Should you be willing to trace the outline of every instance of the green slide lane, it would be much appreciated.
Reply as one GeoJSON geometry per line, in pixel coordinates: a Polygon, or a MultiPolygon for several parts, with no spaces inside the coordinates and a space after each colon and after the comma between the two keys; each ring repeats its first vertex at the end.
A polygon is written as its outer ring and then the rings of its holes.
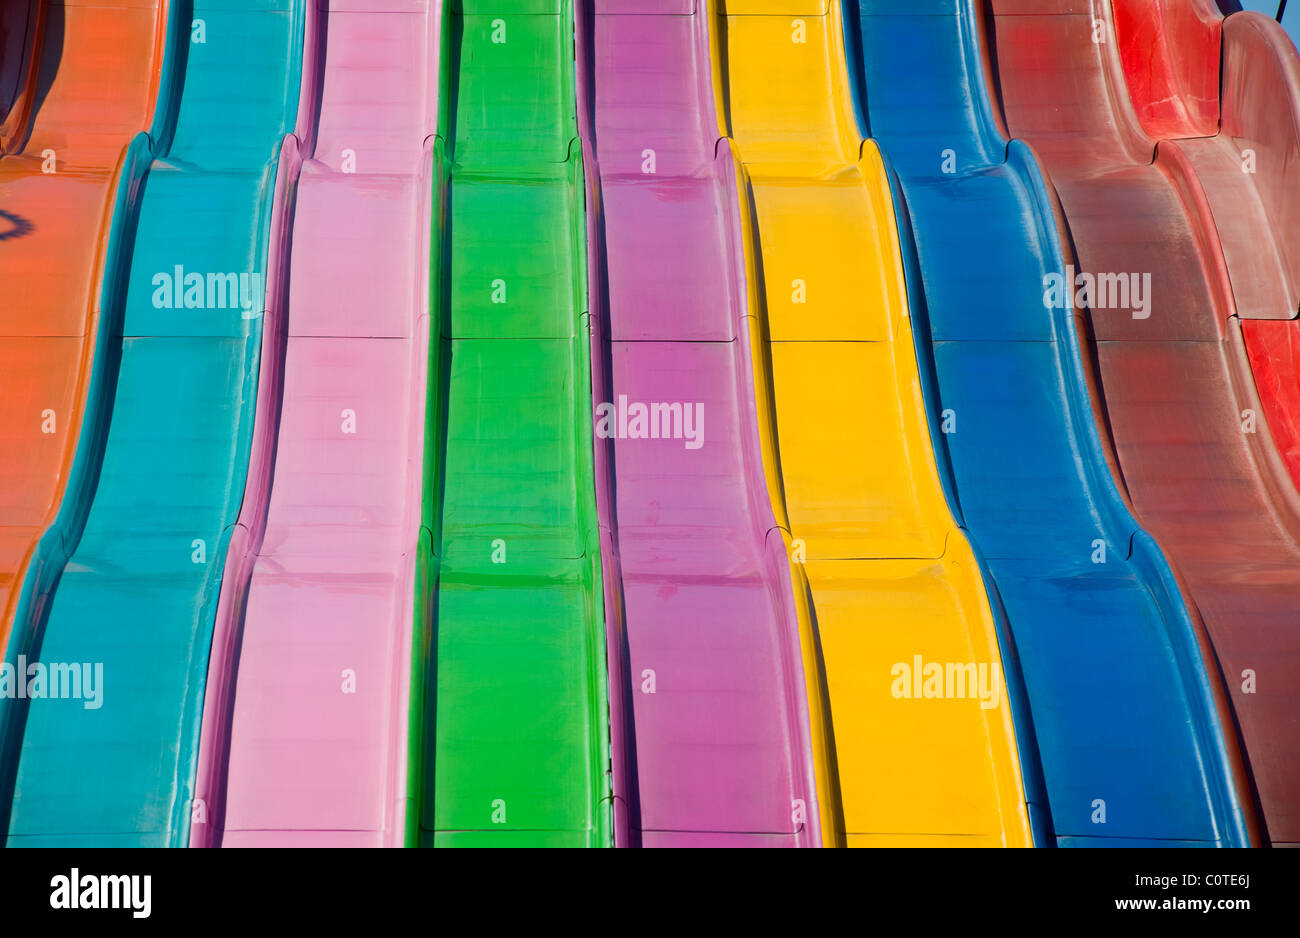
{"type": "Polygon", "coordinates": [[[611,843],[605,648],[592,456],[589,342],[587,335],[583,173],[575,110],[571,0],[461,0],[451,5],[444,27],[441,137],[450,142],[434,213],[430,395],[426,431],[423,579],[418,583],[412,781],[419,825],[410,824],[409,842],[434,846],[602,846],[611,843]]]}

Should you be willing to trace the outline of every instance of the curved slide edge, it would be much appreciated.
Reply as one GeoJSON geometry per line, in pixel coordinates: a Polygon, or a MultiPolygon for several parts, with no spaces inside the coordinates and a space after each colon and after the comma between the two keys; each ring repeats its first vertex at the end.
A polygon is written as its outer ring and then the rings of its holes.
{"type": "Polygon", "coordinates": [[[299,135],[290,133],[283,138],[277,162],[275,192],[273,197],[267,267],[267,301],[263,319],[263,349],[260,357],[253,434],[245,488],[238,518],[230,530],[214,626],[203,705],[188,845],[194,847],[221,846],[225,826],[226,780],[241,623],[247,601],[248,584],[265,529],[265,517],[274,463],[283,377],[288,263],[295,195],[303,160],[299,135]]]}
{"type": "Polygon", "coordinates": [[[755,375],[774,514],[786,525],[798,601],[803,580],[808,632],[817,642],[805,671],[824,677],[810,694],[813,719],[822,718],[832,774],[823,808],[825,841],[853,845],[1030,845],[1032,833],[998,647],[996,628],[977,561],[947,508],[933,455],[907,312],[903,267],[888,180],[878,149],[858,135],[847,85],[839,5],[730,1],[718,21],[720,98],[745,171],[742,189],[752,220],[755,250],[749,260],[761,301],[754,304],[755,375]],[[983,669],[990,694],[983,702],[960,692],[936,708],[917,684],[937,663],[940,673],[983,669]],[[862,674],[883,674],[882,683],[862,682],[862,674]]]}
{"type": "MultiPolygon", "coordinates": [[[[1044,762],[1052,825],[1061,843],[1245,841],[1239,760],[1221,722],[1217,668],[1201,659],[1203,630],[1183,601],[1176,579],[1153,541],[1137,527],[1111,469],[1113,457],[1099,431],[1074,307],[1044,302],[1045,285],[1067,271],[1055,200],[1025,144],[1005,138],[989,95],[980,40],[980,10],[963,0],[940,0],[920,14],[896,12],[893,3],[856,2],[860,47],[855,59],[863,77],[859,111],[887,150],[900,153],[902,236],[919,244],[922,272],[911,278],[914,315],[932,422],[942,410],[960,421],[955,434],[933,433],[956,481],[956,504],[1010,621],[1004,648],[1018,648],[1044,762]],[[921,58],[933,64],[930,83],[918,81],[910,64],[921,58]],[[1097,824],[1094,800],[1101,795],[1113,811],[1104,828],[1097,824]],[[1141,722],[1126,718],[1135,708],[1147,715],[1141,722]],[[991,371],[1002,375],[995,387],[986,380],[991,371]]],[[[1029,721],[1016,715],[1022,737],[1029,721]]]]}
{"type": "Polygon", "coordinates": [[[304,5],[285,2],[273,10],[263,3],[202,7],[210,40],[188,50],[171,151],[151,165],[139,210],[120,322],[110,340],[117,367],[113,380],[113,403],[95,493],[74,553],[64,568],[37,640],[44,658],[54,661],[92,660],[103,665],[106,703],[85,709],[76,701],[34,701],[23,733],[9,832],[9,844],[183,845],[188,836],[195,751],[219,576],[247,464],[261,321],[267,233],[276,162],[267,159],[270,140],[278,142],[297,105],[304,5]],[[181,313],[154,271],[172,269],[179,258],[188,271],[253,268],[245,275],[207,276],[208,298],[186,286],[181,313]],[[283,63],[283,71],[258,74],[271,90],[265,97],[243,97],[228,81],[231,57],[266,58],[283,63]],[[246,231],[193,221],[204,210],[248,224],[246,231]],[[212,124],[226,128],[227,136],[213,144],[212,124]],[[188,381],[192,394],[174,393],[188,381]],[[225,96],[209,93],[220,82],[225,96]]]}
{"type": "MultiPolygon", "coordinates": [[[[1268,838],[1280,843],[1292,840],[1294,782],[1273,768],[1293,761],[1296,744],[1284,713],[1294,712],[1290,612],[1300,575],[1294,495],[1266,432],[1245,432],[1244,412],[1259,409],[1236,321],[1232,289],[1206,194],[1181,144],[1150,142],[1157,158],[1117,161],[1117,108],[1133,111],[1115,43],[1082,42],[1094,24],[1063,1],[1027,16],[1013,0],[997,3],[993,27],[1002,98],[1012,130],[1036,146],[1060,196],[1082,269],[1097,274],[1135,270],[1150,277],[1145,311],[1111,295],[1090,309],[1106,414],[1115,436],[1122,471],[1140,522],[1154,535],[1183,578],[1206,626],[1242,739],[1268,838]],[[1073,115],[1064,129],[1041,105],[1051,98],[1058,113],[1073,115]],[[1254,694],[1256,680],[1267,690],[1254,694]]],[[[1112,30],[1110,5],[1099,1],[1091,12],[1112,30]]]]}
{"type": "Polygon", "coordinates": [[[736,336],[747,298],[734,165],[729,146],[717,143],[708,13],[690,0],[671,7],[624,0],[585,0],[577,6],[580,120],[588,187],[588,252],[594,399],[614,414],[597,410],[597,495],[606,595],[617,843],[647,846],[799,846],[820,842],[796,612],[781,543],[766,535],[775,526],[766,492],[745,343],[736,336]],[[649,408],[665,403],[692,409],[694,442],[671,429],[619,434],[618,401],[649,408]]]}
{"type": "MultiPolygon", "coordinates": [[[[1225,17],[1231,14],[1243,12],[1259,13],[1277,22],[1277,12],[1282,7],[1281,0],[1217,0],[1217,6],[1225,17]]],[[[1281,20],[1280,24],[1293,43],[1300,46],[1300,9],[1292,2],[1288,2],[1281,20]]]]}
{"type": "Polygon", "coordinates": [[[435,232],[435,328],[427,419],[423,520],[436,568],[420,586],[416,667],[424,666],[418,751],[417,842],[432,846],[605,846],[612,842],[607,677],[600,553],[594,483],[581,146],[577,128],[573,62],[574,15],[568,0],[506,4],[489,0],[461,0],[447,17],[449,94],[445,109],[450,169],[444,213],[435,232]]]}

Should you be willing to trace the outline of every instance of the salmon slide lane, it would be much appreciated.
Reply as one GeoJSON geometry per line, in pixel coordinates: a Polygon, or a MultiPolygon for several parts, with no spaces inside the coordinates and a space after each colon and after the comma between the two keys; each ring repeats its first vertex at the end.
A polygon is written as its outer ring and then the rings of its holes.
{"type": "Polygon", "coordinates": [[[27,584],[30,617],[21,647],[44,662],[102,663],[103,698],[26,700],[6,722],[5,772],[14,787],[6,841],[11,845],[185,845],[189,835],[195,762],[208,658],[226,549],[244,490],[256,396],[272,206],[285,181],[277,152],[298,111],[305,0],[194,0],[194,23],[175,21],[168,33],[162,107],[142,154],[151,162],[131,214],[120,216],[123,259],[119,283],[104,295],[107,347],[95,366],[103,368],[103,441],[81,496],[91,500],[82,524],[70,524],[63,538],[73,554],[48,583],[27,584]]]}
{"type": "MultiPolygon", "coordinates": [[[[138,188],[149,145],[145,132],[166,117],[165,54],[166,2],[5,2],[0,17],[0,302],[0,566],[0,651],[14,660],[32,642],[31,625],[67,556],[86,506],[86,479],[100,433],[104,358],[112,330],[104,300],[115,287],[124,238],[121,223],[138,188]],[[87,446],[77,450],[84,426],[87,446]]],[[[10,756],[13,707],[0,700],[0,765],[10,756]]]]}
{"type": "Polygon", "coordinates": [[[986,80],[980,5],[972,0],[936,0],[904,6],[889,0],[854,0],[849,27],[862,119],[896,168],[919,268],[912,277],[914,318],[933,422],[952,417],[940,450],[951,471],[958,516],[986,562],[1022,664],[1055,841],[1063,846],[1180,843],[1229,846],[1247,843],[1253,807],[1221,681],[1198,617],[1189,609],[1159,545],[1137,523],[1112,472],[1114,453],[1094,414],[1085,322],[1072,305],[1045,305],[1046,283],[1066,276],[1067,259],[1053,198],[1028,146],[1008,140],[986,80]]]}
{"type": "MultiPolygon", "coordinates": [[[[1249,418],[1263,414],[1241,331],[1238,301],[1269,287],[1268,280],[1242,282],[1233,226],[1263,208],[1249,203],[1251,185],[1210,195],[1223,184],[1221,142],[1205,139],[1190,146],[1164,135],[1171,126],[1214,133],[1217,77],[1187,66],[1214,49],[1213,37],[1179,61],[1156,49],[1151,67],[1130,89],[1117,42],[1115,9],[1099,0],[1087,11],[1066,0],[996,0],[985,30],[1010,131],[1035,147],[1061,200],[1082,275],[1127,282],[1139,290],[1097,292],[1088,303],[1105,417],[1114,434],[1119,467],[1139,521],[1155,536],[1183,577],[1204,622],[1224,677],[1262,813],[1263,835],[1276,844],[1300,842],[1300,780],[1290,768],[1300,754],[1297,722],[1295,597],[1300,593],[1300,499],[1265,422],[1249,418]],[[1144,83],[1179,89],[1170,103],[1151,110],[1144,83]],[[1233,214],[1213,213],[1213,202],[1225,197],[1240,201],[1233,214]]],[[[1219,28],[1211,6],[1200,1],[1183,12],[1201,20],[1176,26],[1185,41],[1198,30],[1219,28]]],[[[1267,239],[1256,235],[1251,248],[1265,253],[1267,239]]]]}

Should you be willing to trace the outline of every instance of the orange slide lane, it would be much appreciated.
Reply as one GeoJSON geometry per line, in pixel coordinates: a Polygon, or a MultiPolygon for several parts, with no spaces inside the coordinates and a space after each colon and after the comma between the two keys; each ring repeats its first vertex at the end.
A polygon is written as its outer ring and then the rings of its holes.
{"type": "Polygon", "coordinates": [[[0,201],[0,612],[0,653],[7,644],[19,595],[37,541],[56,516],[76,448],[99,321],[99,288],[118,175],[127,145],[150,125],[162,69],[167,0],[11,0],[0,18],[0,47],[7,58],[0,77],[0,201]]]}

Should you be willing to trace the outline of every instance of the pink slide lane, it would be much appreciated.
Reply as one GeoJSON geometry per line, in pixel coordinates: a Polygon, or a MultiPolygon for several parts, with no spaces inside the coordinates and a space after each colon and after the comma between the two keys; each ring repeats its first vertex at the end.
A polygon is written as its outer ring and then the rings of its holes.
{"type": "Polygon", "coordinates": [[[273,230],[280,263],[271,274],[253,463],[222,589],[207,693],[191,837],[192,846],[398,846],[404,838],[413,585],[418,538],[428,323],[429,231],[438,85],[440,0],[319,0],[306,42],[303,117],[283,159],[304,153],[298,182],[277,207],[273,230]]]}
{"type": "Polygon", "coordinates": [[[587,178],[594,400],[607,406],[682,409],[684,431],[693,414],[695,434],[596,434],[596,468],[611,667],[611,721],[617,845],[652,847],[801,847],[821,844],[798,620],[785,549],[767,493],[745,323],[749,310],[739,193],[731,149],[721,137],[713,98],[708,11],[690,0],[604,0],[578,6],[576,53],[587,178]]]}

